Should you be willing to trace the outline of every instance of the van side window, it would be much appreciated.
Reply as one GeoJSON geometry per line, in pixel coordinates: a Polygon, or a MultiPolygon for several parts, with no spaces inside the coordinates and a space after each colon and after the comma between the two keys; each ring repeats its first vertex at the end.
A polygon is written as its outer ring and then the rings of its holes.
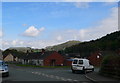
{"type": "Polygon", "coordinates": [[[77,64],[78,60],[75,60],[74,59],[73,64],[77,64]]]}
{"type": "Polygon", "coordinates": [[[79,64],[83,64],[83,60],[79,60],[79,64]]]}

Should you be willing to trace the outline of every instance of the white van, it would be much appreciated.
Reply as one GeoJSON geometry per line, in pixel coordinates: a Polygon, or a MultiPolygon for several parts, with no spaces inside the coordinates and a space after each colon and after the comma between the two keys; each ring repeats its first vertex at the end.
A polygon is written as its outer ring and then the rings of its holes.
{"type": "Polygon", "coordinates": [[[94,66],[92,64],[91,66],[88,59],[76,58],[74,58],[72,62],[72,64],[71,69],[74,74],[76,70],[77,71],[83,71],[84,74],[86,71],[94,71],[94,66]]]}

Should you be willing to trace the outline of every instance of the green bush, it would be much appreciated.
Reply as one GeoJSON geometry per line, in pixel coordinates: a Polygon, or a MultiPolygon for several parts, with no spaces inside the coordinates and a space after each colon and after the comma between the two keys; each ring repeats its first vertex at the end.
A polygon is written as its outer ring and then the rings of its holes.
{"type": "Polygon", "coordinates": [[[108,55],[106,56],[105,56],[102,62],[101,67],[99,73],[100,71],[100,74],[111,76],[120,78],[120,56],[118,55],[108,55]]]}

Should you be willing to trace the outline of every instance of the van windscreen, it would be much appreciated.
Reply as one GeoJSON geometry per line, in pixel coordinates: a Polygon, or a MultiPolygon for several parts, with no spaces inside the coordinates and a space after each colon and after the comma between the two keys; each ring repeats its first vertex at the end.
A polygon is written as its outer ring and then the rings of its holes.
{"type": "Polygon", "coordinates": [[[83,64],[83,60],[79,60],[79,64],[83,64]]]}
{"type": "Polygon", "coordinates": [[[73,64],[77,64],[78,60],[75,60],[74,59],[73,64]]]}

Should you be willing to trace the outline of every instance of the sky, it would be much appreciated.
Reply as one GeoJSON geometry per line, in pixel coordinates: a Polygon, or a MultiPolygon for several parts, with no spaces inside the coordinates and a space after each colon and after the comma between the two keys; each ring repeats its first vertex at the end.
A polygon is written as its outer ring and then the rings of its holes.
{"type": "Polygon", "coordinates": [[[118,3],[116,2],[2,2],[2,17],[0,17],[2,20],[2,25],[0,29],[0,38],[2,45],[2,49],[5,49],[11,47],[26,47],[39,48],[43,48],[47,46],[51,46],[59,44],[67,41],[74,40],[78,40],[83,42],[86,41],[94,40],[100,38],[105,35],[116,31],[118,30],[118,3]]]}

